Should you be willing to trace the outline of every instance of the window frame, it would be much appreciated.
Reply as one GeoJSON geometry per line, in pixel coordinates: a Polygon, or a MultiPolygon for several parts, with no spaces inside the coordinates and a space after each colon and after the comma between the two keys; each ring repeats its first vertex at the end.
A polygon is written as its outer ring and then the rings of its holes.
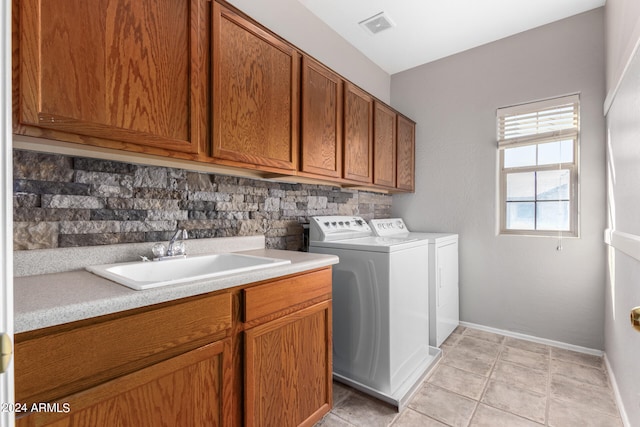
{"type": "MultiPolygon", "coordinates": [[[[579,166],[580,128],[580,106],[579,95],[572,95],[523,104],[517,106],[498,109],[496,115],[499,157],[498,161],[499,215],[499,235],[536,236],[543,237],[580,237],[579,166]],[[559,170],[568,170],[570,182],[569,187],[569,230],[513,229],[507,229],[507,175],[516,173],[556,171],[559,170]],[[510,143],[508,139],[500,141],[500,119],[505,116],[500,112],[515,108],[524,114],[528,112],[533,113],[554,105],[564,105],[572,102],[576,104],[576,128],[574,134],[568,134],[563,130],[552,135],[546,134],[527,136],[523,138],[512,138],[516,143],[510,143]],[[527,146],[536,146],[536,164],[538,160],[538,148],[541,144],[564,141],[573,140],[573,161],[540,165],[505,167],[505,149],[527,146]]],[[[534,227],[536,227],[538,207],[537,190],[533,198],[534,207],[534,227]]],[[[536,176],[536,187],[538,181],[536,176]]]]}

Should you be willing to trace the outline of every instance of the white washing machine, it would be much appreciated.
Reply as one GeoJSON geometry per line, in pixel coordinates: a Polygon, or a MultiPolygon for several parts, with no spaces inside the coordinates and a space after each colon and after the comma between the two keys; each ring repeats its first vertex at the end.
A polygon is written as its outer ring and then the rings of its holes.
{"type": "Polygon", "coordinates": [[[429,317],[430,327],[429,340],[431,346],[439,347],[459,324],[459,290],[458,267],[458,234],[441,233],[410,232],[401,218],[394,218],[390,219],[373,219],[369,223],[375,235],[397,238],[413,238],[428,242],[429,246],[428,262],[429,266],[429,317]]]}
{"type": "Polygon", "coordinates": [[[424,279],[428,274],[428,265],[424,261],[428,256],[429,246],[424,240],[402,237],[376,237],[367,223],[360,217],[322,216],[310,218],[309,252],[338,255],[340,263],[333,266],[333,370],[335,379],[376,397],[402,409],[441,354],[440,350],[429,346],[429,291],[424,279]]]}

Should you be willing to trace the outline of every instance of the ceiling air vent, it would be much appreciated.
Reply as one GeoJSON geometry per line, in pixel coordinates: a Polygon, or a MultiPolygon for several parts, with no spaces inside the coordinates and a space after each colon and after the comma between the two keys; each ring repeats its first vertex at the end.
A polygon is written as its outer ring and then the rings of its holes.
{"type": "Polygon", "coordinates": [[[380,12],[358,23],[369,32],[374,35],[396,25],[393,22],[384,12],[380,12]]]}

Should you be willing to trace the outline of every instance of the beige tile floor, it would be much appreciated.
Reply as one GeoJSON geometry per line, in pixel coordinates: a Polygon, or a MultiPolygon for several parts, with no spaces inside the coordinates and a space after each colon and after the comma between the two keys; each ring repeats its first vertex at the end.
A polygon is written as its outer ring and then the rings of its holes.
{"type": "Polygon", "coordinates": [[[474,329],[459,327],[442,346],[443,356],[404,410],[400,413],[386,404],[338,383],[334,383],[334,408],[316,427],[362,426],[433,427],[453,426],[514,427],[544,426],[563,427],[623,427],[604,367],[602,358],[494,334],[474,329]]]}

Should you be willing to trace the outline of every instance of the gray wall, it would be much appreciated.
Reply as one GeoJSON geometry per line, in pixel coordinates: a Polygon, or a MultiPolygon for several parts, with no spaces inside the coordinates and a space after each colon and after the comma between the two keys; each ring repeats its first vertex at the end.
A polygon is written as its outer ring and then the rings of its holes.
{"type": "Polygon", "coordinates": [[[405,218],[410,229],[428,231],[450,231],[460,233],[460,288],[461,320],[472,323],[595,349],[603,349],[605,254],[602,238],[605,225],[605,141],[602,107],[604,99],[604,10],[600,8],[394,75],[391,80],[392,105],[417,121],[416,154],[416,194],[394,196],[392,213],[405,218]],[[497,236],[497,162],[495,112],[498,107],[580,92],[581,106],[580,175],[581,238],[563,240],[564,251],[556,251],[557,238],[497,236]]]}
{"type": "Polygon", "coordinates": [[[605,26],[607,46],[606,47],[606,78],[608,99],[612,97],[612,93],[619,83],[625,68],[636,46],[640,37],[640,1],[634,0],[607,0],[605,10],[606,26],[605,26]]]}
{"type": "Polygon", "coordinates": [[[272,0],[266,1],[244,0],[227,0],[233,5],[260,23],[308,54],[312,56],[350,81],[378,98],[384,102],[389,103],[390,95],[390,76],[313,14],[301,3],[297,0],[272,0]]]}
{"type": "Polygon", "coordinates": [[[640,3],[636,0],[608,0],[606,4],[607,26],[607,44],[608,98],[611,106],[607,114],[608,146],[607,155],[608,173],[607,210],[609,214],[609,227],[614,235],[620,232],[629,234],[633,238],[626,241],[626,247],[614,244],[608,248],[607,264],[608,268],[605,307],[605,351],[623,403],[622,411],[629,426],[640,425],[640,371],[638,364],[640,349],[640,334],[631,328],[629,322],[629,312],[632,307],[640,305],[640,193],[638,186],[640,179],[640,117],[637,112],[640,101],[640,54],[629,47],[636,47],[640,36],[640,3]],[[624,252],[636,251],[635,258],[624,252]],[[626,73],[621,72],[631,60],[626,73]]]}

